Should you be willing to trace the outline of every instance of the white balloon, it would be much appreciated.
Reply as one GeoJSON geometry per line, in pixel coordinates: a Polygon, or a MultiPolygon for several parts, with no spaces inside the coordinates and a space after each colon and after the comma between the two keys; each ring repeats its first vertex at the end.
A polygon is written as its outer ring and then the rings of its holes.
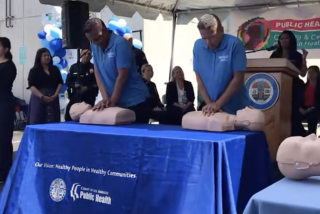
{"type": "Polygon", "coordinates": [[[65,110],[67,105],[69,101],[70,100],[65,97],[60,97],[59,102],[60,106],[60,110],[65,110]]]}
{"type": "Polygon", "coordinates": [[[51,35],[47,33],[46,36],[46,40],[49,42],[53,40],[54,39],[51,35]]]}
{"type": "Polygon", "coordinates": [[[61,72],[60,70],[61,74],[67,74],[69,73],[65,70],[61,70],[61,72]]]}
{"type": "Polygon", "coordinates": [[[120,27],[124,27],[127,26],[127,22],[123,19],[119,19],[118,22],[118,23],[120,27]]]}
{"type": "Polygon", "coordinates": [[[51,24],[47,24],[46,26],[45,24],[44,31],[48,34],[50,34],[50,32],[53,27],[51,24]]]}
{"type": "MultiPolygon", "coordinates": [[[[55,24],[58,20],[59,15],[61,18],[61,7],[55,7],[47,5],[47,7],[46,5],[42,11],[43,12],[42,17],[42,23],[43,25],[50,24],[55,24]]],[[[60,20],[61,22],[61,19],[60,20]]]]}
{"type": "Polygon", "coordinates": [[[60,58],[56,56],[52,58],[52,61],[55,63],[60,63],[60,58]]]}

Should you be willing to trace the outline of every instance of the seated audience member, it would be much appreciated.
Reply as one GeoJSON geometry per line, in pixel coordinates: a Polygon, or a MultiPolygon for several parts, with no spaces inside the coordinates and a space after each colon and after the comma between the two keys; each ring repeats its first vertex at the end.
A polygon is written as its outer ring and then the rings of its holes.
{"type": "Polygon", "coordinates": [[[167,104],[167,109],[168,119],[170,124],[181,125],[183,115],[191,111],[195,111],[194,104],[195,97],[193,87],[191,82],[185,80],[183,71],[180,66],[175,66],[172,71],[172,81],[167,84],[166,94],[167,104]]]}
{"type": "Polygon", "coordinates": [[[148,88],[152,105],[153,110],[158,111],[163,110],[164,108],[164,106],[160,100],[160,98],[155,83],[151,81],[151,79],[153,76],[153,68],[151,65],[147,64],[146,64],[142,66],[141,71],[142,76],[148,88]]]}
{"type": "Polygon", "coordinates": [[[320,101],[319,96],[320,98],[320,71],[318,66],[310,66],[308,70],[308,77],[304,92],[304,105],[302,109],[300,109],[301,113],[308,124],[308,131],[310,134],[312,133],[316,134],[318,120],[319,120],[320,101]]]}
{"type": "Polygon", "coordinates": [[[155,120],[159,122],[159,124],[166,124],[167,122],[167,116],[166,112],[164,108],[164,104],[161,101],[155,83],[152,82],[151,79],[153,76],[153,69],[151,65],[147,64],[146,64],[142,66],[141,71],[142,76],[148,88],[150,96],[150,102],[153,110],[152,110],[150,118],[155,120]]]}

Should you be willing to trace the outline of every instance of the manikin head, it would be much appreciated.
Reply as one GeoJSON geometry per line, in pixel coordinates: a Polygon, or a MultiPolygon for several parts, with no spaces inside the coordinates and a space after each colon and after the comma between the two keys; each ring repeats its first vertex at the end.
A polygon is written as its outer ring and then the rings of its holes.
{"type": "Polygon", "coordinates": [[[224,30],[220,20],[216,15],[212,14],[206,14],[200,18],[199,22],[197,27],[198,27],[200,34],[202,38],[210,50],[214,50],[218,48],[223,38],[224,32],[224,30]]]}
{"type": "Polygon", "coordinates": [[[277,160],[279,169],[284,176],[290,179],[300,180],[305,179],[312,176],[320,175],[320,139],[315,136],[317,135],[312,134],[306,137],[290,137],[285,139],[280,145],[278,149],[277,156],[277,160]]]}
{"type": "Polygon", "coordinates": [[[236,118],[236,124],[241,127],[238,128],[240,128],[252,131],[262,131],[264,127],[266,122],[265,117],[265,113],[264,115],[263,111],[256,109],[252,109],[248,107],[245,108],[237,111],[236,118]]]}
{"type": "Polygon", "coordinates": [[[74,121],[79,121],[82,114],[84,114],[84,113],[92,108],[92,106],[84,102],[80,103],[76,103],[72,105],[69,112],[70,114],[71,119],[74,121]]]}

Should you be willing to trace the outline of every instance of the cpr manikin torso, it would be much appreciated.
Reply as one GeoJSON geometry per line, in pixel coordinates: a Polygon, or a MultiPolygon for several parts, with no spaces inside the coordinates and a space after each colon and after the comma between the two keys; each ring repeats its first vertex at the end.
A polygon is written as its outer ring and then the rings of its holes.
{"type": "Polygon", "coordinates": [[[136,121],[135,113],[131,110],[117,107],[112,107],[104,109],[100,111],[96,110],[97,111],[93,111],[91,106],[83,102],[81,103],[77,103],[72,105],[69,112],[71,117],[73,121],[80,121],[80,123],[87,124],[111,125],[115,125],[130,124],[136,121]]]}
{"type": "Polygon", "coordinates": [[[299,180],[307,178],[311,176],[316,176],[320,175],[320,140],[313,134],[306,137],[290,137],[284,140],[280,145],[278,149],[277,156],[277,160],[279,169],[284,176],[290,179],[299,180]]]}
{"type": "Polygon", "coordinates": [[[255,131],[262,131],[264,127],[265,123],[265,116],[263,112],[259,110],[247,108],[237,111],[237,115],[233,115],[223,112],[218,112],[210,116],[204,116],[201,111],[190,112],[185,115],[182,120],[182,127],[186,129],[194,130],[213,131],[219,132],[230,131],[237,129],[241,129],[255,131]]]}
{"type": "Polygon", "coordinates": [[[74,121],[79,121],[82,114],[91,109],[92,107],[91,105],[87,104],[84,102],[80,103],[76,103],[72,105],[69,111],[71,119],[74,121]]]}

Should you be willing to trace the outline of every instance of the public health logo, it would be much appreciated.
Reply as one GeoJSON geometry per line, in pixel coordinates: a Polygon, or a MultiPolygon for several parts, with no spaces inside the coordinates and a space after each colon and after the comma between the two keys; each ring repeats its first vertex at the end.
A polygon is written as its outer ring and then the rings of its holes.
{"type": "Polygon", "coordinates": [[[241,40],[246,50],[258,50],[264,47],[268,42],[268,40],[270,36],[271,29],[268,21],[261,17],[258,17],[251,19],[242,24],[238,29],[237,33],[237,37],[241,40]]]}
{"type": "Polygon", "coordinates": [[[58,178],[51,183],[49,192],[50,194],[51,199],[56,202],[59,202],[63,200],[66,195],[66,185],[64,181],[62,179],[58,178]]]}
{"type": "Polygon", "coordinates": [[[78,192],[78,188],[82,186],[81,185],[77,183],[73,184],[71,189],[70,194],[73,199],[74,202],[75,200],[80,198],[78,192]]]}
{"type": "Polygon", "coordinates": [[[255,74],[248,78],[245,85],[246,87],[247,95],[249,99],[250,106],[256,109],[262,110],[266,110],[274,106],[278,99],[279,95],[279,86],[276,80],[271,75],[264,73],[257,73],[259,74],[255,74]]]}

